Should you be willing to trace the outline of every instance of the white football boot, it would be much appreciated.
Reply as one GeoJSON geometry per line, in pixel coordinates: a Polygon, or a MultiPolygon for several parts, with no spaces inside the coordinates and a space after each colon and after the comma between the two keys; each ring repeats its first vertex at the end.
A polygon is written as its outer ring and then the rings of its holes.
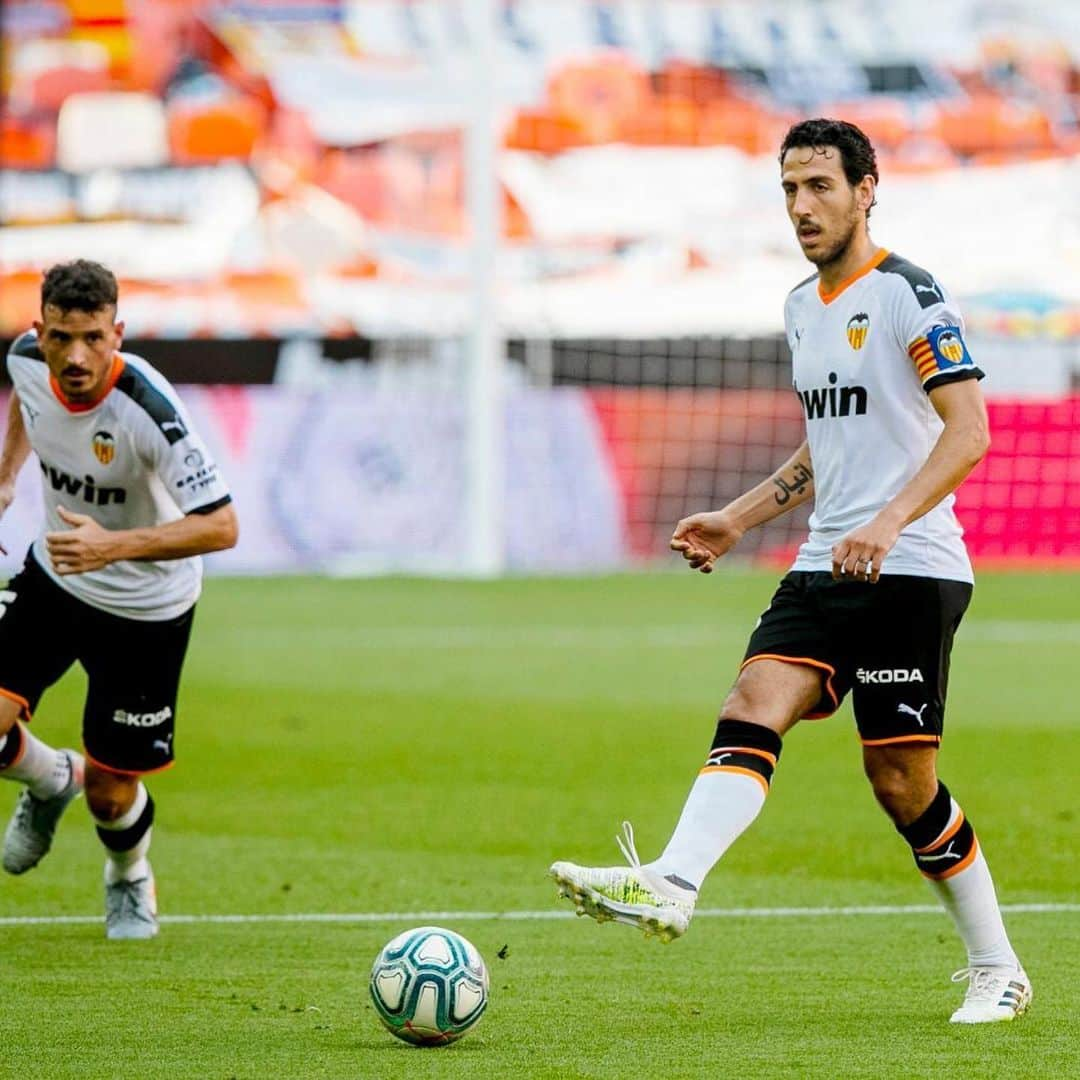
{"type": "Polygon", "coordinates": [[[58,752],[68,758],[69,779],[65,787],[55,795],[46,799],[37,799],[25,786],[19,794],[13,815],[9,822],[4,835],[2,861],[3,869],[11,874],[21,874],[36,866],[50,849],[59,820],[70,803],[82,793],[84,784],[84,758],[75,750],[65,749],[58,752]]]}
{"type": "Polygon", "coordinates": [[[1012,1021],[1026,1011],[1032,999],[1032,989],[1030,980],[1022,968],[990,967],[968,967],[956,972],[952,977],[952,982],[970,981],[963,1004],[952,1014],[950,1023],[974,1024],[1012,1021]]]}
{"type": "Polygon", "coordinates": [[[156,889],[152,871],[148,867],[146,875],[134,881],[121,880],[105,886],[106,934],[108,940],[139,940],[153,938],[158,932],[156,889]]]}
{"type": "Polygon", "coordinates": [[[656,936],[666,943],[685,934],[693,913],[698,893],[691,886],[683,887],[641,865],[634,843],[632,825],[623,822],[624,837],[615,837],[629,865],[624,867],[589,868],[562,861],[552,864],[549,873],[558,885],[558,893],[575,903],[578,915],[589,915],[598,922],[615,921],[640,928],[647,937],[656,936]]]}

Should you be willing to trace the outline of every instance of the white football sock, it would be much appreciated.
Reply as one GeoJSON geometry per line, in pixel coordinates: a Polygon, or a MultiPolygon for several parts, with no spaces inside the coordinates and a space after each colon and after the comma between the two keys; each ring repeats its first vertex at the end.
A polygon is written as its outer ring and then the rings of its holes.
{"type": "Polygon", "coordinates": [[[1019,962],[1008,938],[1002,919],[990,871],[980,848],[970,866],[942,881],[929,880],[929,883],[952,918],[968,951],[968,961],[971,966],[986,966],[1019,967],[1019,962]]]}
{"type": "MultiPolygon", "coordinates": [[[[105,881],[108,886],[121,880],[134,881],[146,876],[150,869],[147,857],[153,831],[151,826],[131,849],[119,852],[106,848],[105,881]]],[[[140,781],[131,807],[120,817],[108,823],[95,818],[95,823],[100,829],[108,831],[122,831],[135,825],[146,808],[149,797],[145,787],[140,781]]]]}
{"type": "Polygon", "coordinates": [[[699,889],[707,874],[739,835],[754,821],[764,804],[766,795],[763,781],[751,776],[724,770],[713,770],[699,774],[692,787],[672,836],[660,857],[646,868],[666,878],[671,874],[699,889]]]}
{"type": "MultiPolygon", "coordinates": [[[[22,744],[21,752],[14,762],[0,771],[0,777],[24,783],[35,798],[43,800],[55,796],[67,786],[71,777],[70,759],[62,752],[54,749],[35,737],[21,721],[16,721],[20,729],[22,744]]],[[[4,739],[4,745],[11,736],[10,732],[4,739]]]]}

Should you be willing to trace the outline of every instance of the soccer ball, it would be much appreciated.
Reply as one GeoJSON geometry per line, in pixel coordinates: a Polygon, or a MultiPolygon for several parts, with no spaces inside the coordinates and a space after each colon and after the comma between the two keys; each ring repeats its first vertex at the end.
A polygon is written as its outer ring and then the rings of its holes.
{"type": "Polygon", "coordinates": [[[416,1045],[440,1045],[459,1039],[480,1019],[487,1005],[489,978],[483,959],[471,943],[455,932],[439,927],[426,926],[405,931],[387,943],[376,958],[370,976],[370,991],[379,1019],[394,1036],[416,1045]]]}

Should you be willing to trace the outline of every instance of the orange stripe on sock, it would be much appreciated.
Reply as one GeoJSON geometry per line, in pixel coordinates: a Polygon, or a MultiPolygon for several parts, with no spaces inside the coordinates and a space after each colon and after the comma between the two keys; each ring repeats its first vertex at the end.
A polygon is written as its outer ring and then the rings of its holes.
{"type": "Polygon", "coordinates": [[[769,784],[761,774],[738,766],[705,766],[700,770],[699,775],[718,772],[726,772],[735,773],[750,777],[754,779],[761,784],[766,795],[769,793],[769,784]]]}
{"type": "Polygon", "coordinates": [[[979,850],[977,839],[973,839],[973,844],[971,852],[961,861],[947,870],[937,874],[932,874],[922,871],[925,877],[938,881],[942,881],[946,880],[968,868],[974,860],[979,850]]]}
{"type": "Polygon", "coordinates": [[[915,855],[924,854],[945,843],[955,835],[964,822],[965,818],[962,810],[960,810],[957,819],[951,826],[947,826],[941,835],[928,845],[919,849],[915,849],[915,855]]]}

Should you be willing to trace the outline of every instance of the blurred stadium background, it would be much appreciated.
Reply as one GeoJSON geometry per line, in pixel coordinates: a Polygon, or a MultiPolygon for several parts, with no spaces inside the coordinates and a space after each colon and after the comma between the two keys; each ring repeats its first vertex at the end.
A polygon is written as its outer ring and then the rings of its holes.
{"type": "MultiPolygon", "coordinates": [[[[768,474],[803,437],[781,324],[785,293],[809,274],[785,217],[775,153],[786,126],[805,115],[835,114],[861,124],[879,146],[882,181],[871,224],[875,241],[933,270],[961,300],[992,412],[993,452],[961,490],[958,507],[979,569],[1080,569],[1080,10],[1075,0],[610,0],[4,0],[0,78],[0,346],[35,318],[42,268],[70,257],[100,258],[120,275],[128,343],[179,385],[238,497],[241,545],[206,561],[220,575],[203,598],[181,698],[182,767],[153,779],[160,808],[154,852],[166,927],[155,947],[114,957],[100,937],[100,854],[78,809],[41,869],[0,889],[1,958],[21,1003],[5,1012],[4,1061],[46,1077],[552,1077],[673,1077],[869,1077],[1078,1077],[1075,777],[1079,774],[1076,574],[983,573],[952,676],[945,769],[992,853],[1012,935],[1039,987],[1032,1015],[1006,1032],[944,1031],[959,994],[946,975],[962,959],[906,856],[865,789],[849,719],[796,729],[768,812],[709,880],[691,943],[668,950],[558,916],[545,869],[555,857],[606,862],[617,821],[633,818],[643,852],[662,844],[775,567],[736,565],[715,588],[690,575],[608,572],[675,564],[666,539],[681,514],[718,504],[768,474]],[[420,1058],[385,1035],[363,1003],[367,964],[392,933],[435,916],[474,939],[493,969],[493,1008],[458,1053],[420,1058]],[[569,574],[568,580],[325,580],[324,573],[569,574]]],[[[49,741],[77,746],[84,682],[74,670],[47,697],[40,722],[49,741]]],[[[0,531],[13,570],[39,520],[37,477],[29,467],[0,531]]],[[[786,560],[806,523],[794,514],[745,539],[739,551],[762,564],[786,560]]]]}
{"type": "MultiPolygon", "coordinates": [[[[210,560],[218,573],[604,571],[664,558],[670,525],[686,512],[716,505],[766,475],[802,437],[781,323],[784,294],[808,273],[783,212],[774,153],[788,124],[807,115],[836,115],[860,124],[878,145],[882,182],[872,224],[875,240],[932,269],[961,300],[993,413],[994,451],[960,493],[959,510],[979,564],[1080,563],[1080,6],[1070,0],[1046,3],[693,0],[7,0],[2,8],[4,109],[0,124],[0,339],[14,338],[34,317],[42,268],[78,255],[105,261],[120,275],[128,342],[181,386],[233,484],[245,522],[240,547],[210,560]]],[[[746,555],[783,561],[805,522],[793,514],[745,540],[746,555]]],[[[34,472],[24,470],[25,490],[4,526],[28,538],[38,520],[34,472]]]]}

